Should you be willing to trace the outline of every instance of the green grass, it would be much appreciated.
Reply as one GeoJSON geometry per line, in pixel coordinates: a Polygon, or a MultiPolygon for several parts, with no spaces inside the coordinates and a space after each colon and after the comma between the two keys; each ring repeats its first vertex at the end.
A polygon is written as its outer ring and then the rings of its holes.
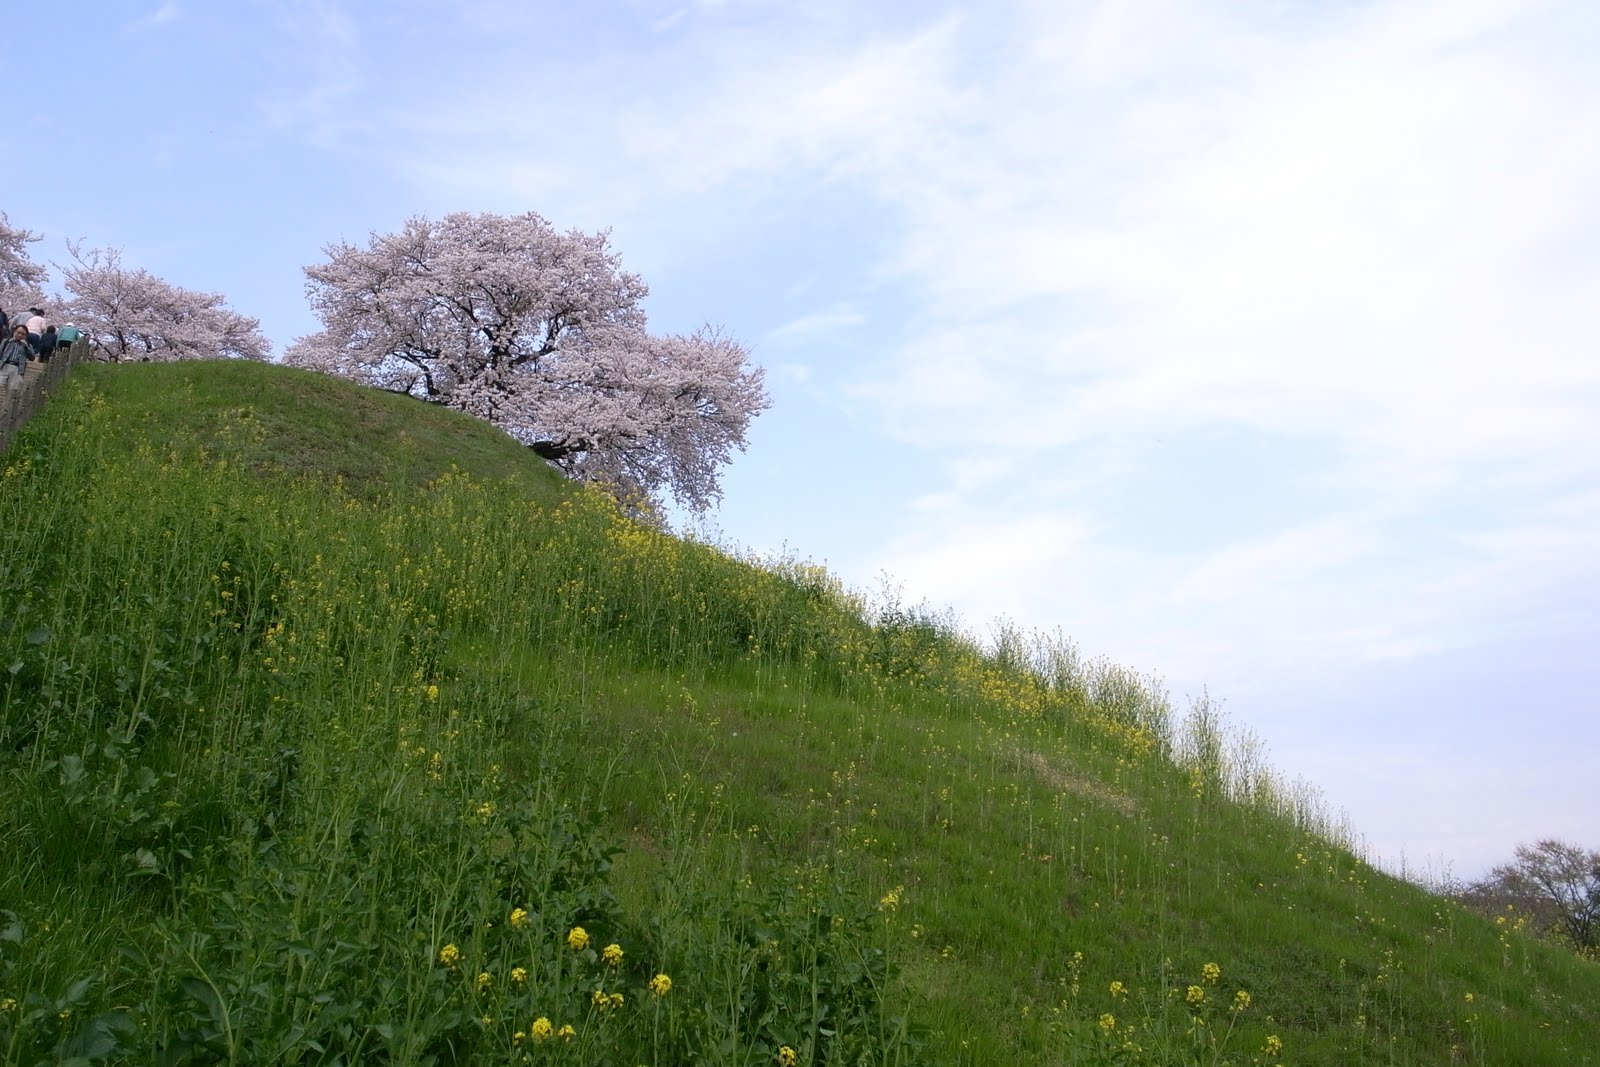
{"type": "Polygon", "coordinates": [[[1369,868],[1313,795],[1276,780],[1213,716],[1177,722],[1156,686],[1058,643],[1009,633],[985,652],[940,617],[865,603],[820,569],[792,560],[754,562],[636,525],[596,495],[574,490],[501,433],[451,412],[280,367],[221,363],[81,368],[0,464],[0,668],[0,1063],[263,1063],[910,1064],[1578,1064],[1599,1062],[1600,968],[1369,868]]]}

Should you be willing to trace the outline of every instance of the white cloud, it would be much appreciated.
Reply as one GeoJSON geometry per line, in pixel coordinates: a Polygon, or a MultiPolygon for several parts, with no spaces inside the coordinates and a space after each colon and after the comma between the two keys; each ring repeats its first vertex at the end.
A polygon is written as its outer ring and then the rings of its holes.
{"type": "Polygon", "coordinates": [[[181,12],[178,4],[169,0],[160,5],[157,9],[149,14],[138,19],[128,25],[127,29],[131,31],[137,31],[149,29],[172,22],[178,18],[181,12]]]}

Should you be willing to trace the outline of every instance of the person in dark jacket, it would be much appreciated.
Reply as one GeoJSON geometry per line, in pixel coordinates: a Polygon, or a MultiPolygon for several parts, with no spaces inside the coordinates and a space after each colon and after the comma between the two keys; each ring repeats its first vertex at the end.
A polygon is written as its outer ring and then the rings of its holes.
{"type": "Polygon", "coordinates": [[[58,331],[54,325],[47,325],[42,333],[37,353],[40,360],[48,362],[58,346],[58,331]]]}
{"type": "Polygon", "coordinates": [[[8,398],[20,389],[25,379],[27,365],[33,353],[25,325],[18,325],[13,329],[11,337],[0,343],[0,383],[4,388],[8,398]]]}

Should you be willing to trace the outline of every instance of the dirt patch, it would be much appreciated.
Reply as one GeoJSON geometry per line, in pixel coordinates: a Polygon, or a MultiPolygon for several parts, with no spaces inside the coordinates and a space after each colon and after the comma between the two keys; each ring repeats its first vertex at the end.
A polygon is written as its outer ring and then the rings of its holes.
{"type": "Polygon", "coordinates": [[[1020,765],[1031,771],[1052,788],[1087,798],[1129,817],[1137,813],[1138,805],[1134,799],[1081,772],[1051,760],[1042,753],[1018,750],[1013,754],[1020,765]]]}

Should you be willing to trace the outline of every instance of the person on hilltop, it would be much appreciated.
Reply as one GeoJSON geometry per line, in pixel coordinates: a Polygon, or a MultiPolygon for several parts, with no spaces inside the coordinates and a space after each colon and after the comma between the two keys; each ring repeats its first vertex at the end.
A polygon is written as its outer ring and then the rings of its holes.
{"type": "Polygon", "coordinates": [[[43,331],[37,351],[38,356],[41,361],[48,362],[58,346],[58,331],[54,325],[47,325],[43,331]]]}
{"type": "Polygon", "coordinates": [[[20,389],[25,379],[26,369],[33,352],[25,325],[19,324],[14,327],[11,337],[0,343],[0,384],[4,384],[6,395],[8,399],[20,389]]]}
{"type": "Polygon", "coordinates": [[[29,308],[31,314],[26,320],[26,325],[28,336],[28,341],[36,353],[48,320],[44,318],[43,310],[37,307],[29,308]]]}
{"type": "Polygon", "coordinates": [[[57,332],[58,348],[66,349],[83,337],[82,332],[71,323],[67,323],[57,332]]]}

